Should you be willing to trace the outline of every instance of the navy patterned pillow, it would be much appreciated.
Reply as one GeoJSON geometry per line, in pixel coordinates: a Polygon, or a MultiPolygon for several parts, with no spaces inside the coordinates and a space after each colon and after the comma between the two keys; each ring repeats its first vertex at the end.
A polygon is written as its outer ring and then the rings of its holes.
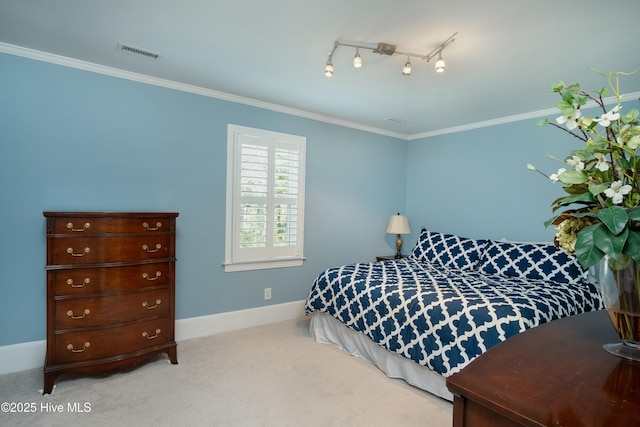
{"type": "Polygon", "coordinates": [[[578,283],[586,280],[588,271],[583,269],[578,262],[576,257],[551,244],[537,243],[524,243],[489,241],[480,262],[479,270],[481,273],[544,280],[572,284],[578,283]]]}
{"type": "Polygon", "coordinates": [[[421,261],[425,261],[449,268],[456,268],[466,270],[471,270],[475,269],[485,246],[487,240],[477,240],[461,237],[456,235],[433,232],[431,232],[422,227],[422,229],[412,253],[415,258],[421,261]]]}

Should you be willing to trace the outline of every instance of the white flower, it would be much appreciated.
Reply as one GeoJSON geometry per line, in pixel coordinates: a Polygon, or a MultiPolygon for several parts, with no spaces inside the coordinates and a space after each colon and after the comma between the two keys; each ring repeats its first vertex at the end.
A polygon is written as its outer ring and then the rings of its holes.
{"type": "Polygon", "coordinates": [[[560,175],[567,170],[564,168],[560,168],[555,174],[551,174],[549,177],[553,182],[557,182],[559,178],[559,174],[560,175]]]}
{"type": "Polygon", "coordinates": [[[613,204],[620,204],[623,200],[623,196],[629,193],[633,188],[629,185],[622,185],[622,181],[617,180],[613,182],[610,187],[604,191],[605,195],[612,199],[613,204]]]}
{"type": "Polygon", "coordinates": [[[581,113],[579,109],[575,109],[571,115],[567,116],[562,115],[562,116],[557,117],[556,120],[557,124],[561,125],[565,123],[566,123],[566,127],[570,130],[572,130],[576,128],[578,124],[577,120],[581,115],[581,113]]]}
{"type": "Polygon", "coordinates": [[[618,120],[620,116],[619,111],[619,106],[615,106],[611,111],[604,114],[599,118],[593,119],[599,124],[604,127],[609,127],[612,121],[618,120]]]}
{"type": "Polygon", "coordinates": [[[609,165],[606,159],[604,154],[600,153],[594,153],[594,157],[597,159],[596,168],[603,172],[609,170],[609,165]]]}
{"type": "Polygon", "coordinates": [[[574,155],[573,157],[565,162],[569,165],[574,166],[574,167],[576,171],[580,171],[584,170],[584,163],[580,157],[574,155]]]}

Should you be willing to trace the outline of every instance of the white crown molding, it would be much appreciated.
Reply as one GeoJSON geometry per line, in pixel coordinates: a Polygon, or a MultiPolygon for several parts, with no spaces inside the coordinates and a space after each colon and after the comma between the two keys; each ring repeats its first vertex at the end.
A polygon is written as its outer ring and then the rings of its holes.
{"type": "Polygon", "coordinates": [[[223,100],[309,119],[381,135],[406,140],[407,135],[318,114],[275,104],[191,85],[132,72],[49,53],[0,42],[0,53],[4,53],[68,67],[87,71],[138,82],[223,100]]]}
{"type": "MultiPolygon", "coordinates": [[[[557,114],[557,110],[553,108],[468,124],[410,135],[390,131],[340,119],[244,97],[191,85],[141,74],[49,53],[0,42],[0,52],[87,71],[138,82],[195,94],[273,111],[322,122],[404,140],[411,140],[424,139],[440,135],[455,133],[552,115],[557,114]]],[[[622,95],[623,100],[640,96],[640,91],[622,95]]],[[[615,97],[605,99],[606,105],[615,102],[615,97]]],[[[592,101],[583,108],[588,108],[595,105],[592,101]]]]}
{"type": "Polygon", "coordinates": [[[460,132],[498,125],[519,121],[545,116],[558,111],[554,109],[549,109],[500,118],[448,128],[432,131],[422,133],[408,136],[408,140],[412,140],[428,138],[441,135],[460,132]]]}
{"type": "MultiPolygon", "coordinates": [[[[422,139],[447,134],[460,132],[487,127],[505,124],[520,121],[527,120],[549,116],[556,116],[560,113],[557,108],[548,108],[550,109],[541,110],[484,121],[443,129],[407,136],[408,140],[422,139]]],[[[621,95],[621,102],[627,102],[634,98],[640,97],[640,92],[634,92],[621,95]]],[[[605,105],[616,104],[617,98],[612,96],[603,99],[605,105]]],[[[581,108],[586,109],[597,107],[597,105],[594,101],[590,101],[581,108]]]]}
{"type": "MultiPolygon", "coordinates": [[[[236,330],[259,326],[277,322],[296,319],[304,316],[304,300],[292,302],[210,315],[176,320],[175,329],[176,341],[180,342],[189,339],[198,338],[236,330]]],[[[46,340],[36,341],[0,346],[0,375],[9,373],[38,368],[42,369],[46,351],[46,340]]]]}

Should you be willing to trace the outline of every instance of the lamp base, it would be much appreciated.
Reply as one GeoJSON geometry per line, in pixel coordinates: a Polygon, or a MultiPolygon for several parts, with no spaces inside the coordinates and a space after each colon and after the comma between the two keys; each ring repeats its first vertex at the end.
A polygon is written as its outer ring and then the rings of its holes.
{"type": "Polygon", "coordinates": [[[397,251],[395,257],[395,259],[400,259],[402,258],[401,249],[403,242],[400,234],[398,234],[396,239],[396,243],[397,251]]]}

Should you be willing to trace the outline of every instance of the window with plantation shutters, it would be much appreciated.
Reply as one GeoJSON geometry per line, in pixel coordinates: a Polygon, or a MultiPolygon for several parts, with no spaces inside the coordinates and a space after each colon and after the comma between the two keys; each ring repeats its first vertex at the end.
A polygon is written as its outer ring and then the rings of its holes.
{"type": "Polygon", "coordinates": [[[304,173],[306,138],[302,137],[233,125],[228,125],[226,249],[225,254],[225,271],[236,271],[301,265],[303,260],[304,193],[304,173]]]}

